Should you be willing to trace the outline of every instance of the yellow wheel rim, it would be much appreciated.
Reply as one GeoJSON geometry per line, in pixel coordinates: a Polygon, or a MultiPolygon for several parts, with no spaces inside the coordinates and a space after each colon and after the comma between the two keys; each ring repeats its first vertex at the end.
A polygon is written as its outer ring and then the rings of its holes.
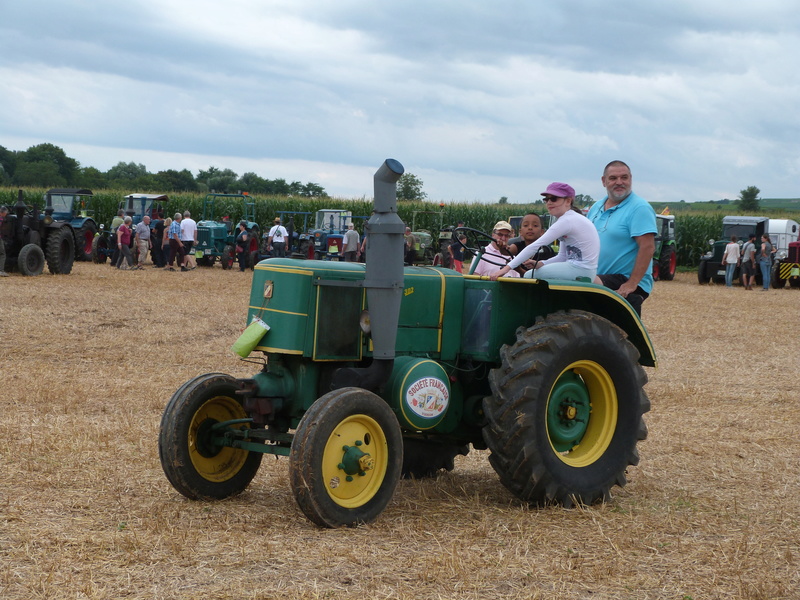
{"type": "Polygon", "coordinates": [[[388,443],[383,430],[373,418],[362,414],[350,416],[339,423],[328,438],[323,452],[322,463],[322,473],[326,490],[333,501],[342,507],[351,509],[363,506],[377,494],[383,482],[388,466],[388,443]],[[365,468],[358,473],[349,468],[348,449],[354,449],[362,456],[362,464],[365,468]]]}
{"type": "Polygon", "coordinates": [[[558,375],[548,397],[546,415],[547,435],[553,452],[567,465],[578,468],[590,465],[602,457],[610,445],[615,433],[618,417],[618,399],[614,382],[605,368],[593,361],[584,360],[572,363],[558,375]]]}
{"type": "Polygon", "coordinates": [[[248,451],[227,447],[218,447],[213,445],[211,437],[211,425],[229,420],[247,418],[245,411],[235,399],[224,396],[217,396],[206,401],[194,415],[190,424],[188,436],[189,453],[192,464],[199,475],[210,482],[221,482],[229,480],[241,470],[248,456],[248,451]]]}

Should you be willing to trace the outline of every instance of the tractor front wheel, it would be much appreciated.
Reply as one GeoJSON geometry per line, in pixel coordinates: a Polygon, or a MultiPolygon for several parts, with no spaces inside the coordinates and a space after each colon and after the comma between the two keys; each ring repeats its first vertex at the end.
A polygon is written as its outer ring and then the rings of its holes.
{"type": "Polygon", "coordinates": [[[306,411],[297,428],[290,451],[290,481],[294,496],[303,513],[315,524],[325,527],[353,526],[374,521],[382,512],[391,500],[400,476],[403,452],[402,434],[396,417],[386,402],[378,396],[361,388],[343,388],[328,393],[321,397],[306,411]]]}
{"type": "Polygon", "coordinates": [[[71,272],[75,257],[75,242],[72,230],[68,227],[62,227],[59,229],[51,231],[47,239],[46,258],[48,270],[53,274],[68,274],[71,272]]]}
{"type": "MultiPolygon", "coordinates": [[[[219,427],[220,423],[248,419],[236,392],[239,388],[234,377],[219,373],[208,373],[185,382],[173,395],[166,407],[162,417],[159,438],[159,454],[162,466],[167,478],[176,490],[190,499],[222,499],[242,492],[253,479],[261,463],[262,453],[234,448],[220,444],[224,433],[219,427]]],[[[246,423],[236,422],[222,427],[231,429],[247,427],[246,423]]]]}
{"type": "Polygon", "coordinates": [[[45,264],[45,256],[43,251],[38,244],[26,244],[20,251],[17,260],[17,266],[20,273],[25,276],[38,276],[43,272],[45,264]]]}
{"type": "Polygon", "coordinates": [[[519,328],[516,343],[501,347],[502,366],[489,373],[493,396],[484,399],[484,412],[488,421],[482,433],[491,451],[490,462],[505,486],[520,499],[539,505],[558,503],[568,506],[608,500],[612,485],[625,486],[627,466],[638,464],[637,442],[646,438],[647,430],[642,417],[651,407],[643,389],[647,377],[638,363],[638,352],[621,329],[601,317],[580,311],[554,313],[528,329],[519,328]]]}

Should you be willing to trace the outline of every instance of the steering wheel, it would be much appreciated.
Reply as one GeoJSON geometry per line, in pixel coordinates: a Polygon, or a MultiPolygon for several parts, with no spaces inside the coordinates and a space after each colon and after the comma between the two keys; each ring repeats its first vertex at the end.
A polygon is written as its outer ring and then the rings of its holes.
{"type": "Polygon", "coordinates": [[[476,255],[481,251],[481,260],[493,265],[500,267],[504,267],[513,257],[509,256],[508,258],[491,254],[484,253],[486,246],[496,241],[493,237],[482,231],[465,227],[458,227],[453,232],[454,237],[460,246],[472,255],[476,255]],[[459,239],[459,234],[464,234],[467,238],[466,243],[459,239]]]}

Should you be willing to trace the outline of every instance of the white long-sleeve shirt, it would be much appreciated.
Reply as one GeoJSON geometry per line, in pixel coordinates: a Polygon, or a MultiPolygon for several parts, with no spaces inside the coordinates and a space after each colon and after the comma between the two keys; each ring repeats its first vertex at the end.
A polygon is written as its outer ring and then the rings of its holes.
{"type": "Polygon", "coordinates": [[[538,249],[559,239],[559,252],[555,257],[540,262],[540,265],[558,262],[569,262],[575,266],[587,269],[597,269],[600,247],[599,237],[594,224],[581,214],[573,210],[568,210],[536,241],[526,246],[508,265],[512,269],[516,268],[534,255],[538,249]]]}

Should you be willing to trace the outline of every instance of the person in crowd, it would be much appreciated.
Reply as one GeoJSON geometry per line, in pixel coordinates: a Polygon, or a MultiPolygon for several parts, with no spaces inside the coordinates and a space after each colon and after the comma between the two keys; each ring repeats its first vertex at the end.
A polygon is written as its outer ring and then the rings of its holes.
{"type": "MultiPolygon", "coordinates": [[[[513,228],[507,221],[498,221],[493,228],[493,242],[485,247],[483,254],[474,257],[470,267],[471,273],[475,275],[487,276],[497,272],[500,266],[512,258],[506,244],[513,234],[513,228]],[[475,265],[474,270],[472,265],[475,265]]],[[[520,276],[518,272],[514,270],[509,270],[503,266],[504,273],[501,275],[512,278],[520,276]]]]}
{"type": "Polygon", "coordinates": [[[745,290],[752,290],[755,282],[756,264],[756,233],[750,233],[748,242],[744,244],[741,253],[741,272],[742,284],[745,290]]]}
{"type": "MultiPolygon", "coordinates": [[[[545,231],[543,226],[541,217],[536,213],[527,213],[523,218],[520,225],[520,235],[509,240],[509,250],[511,254],[515,256],[521,252],[526,246],[538,240],[545,231]]],[[[534,256],[524,262],[518,269],[526,272],[532,269],[535,261],[543,261],[551,258],[556,255],[550,245],[545,245],[540,247],[534,256]]]]}
{"type": "Polygon", "coordinates": [[[288,233],[285,227],[281,223],[281,218],[275,217],[273,226],[270,230],[268,236],[268,246],[272,257],[286,257],[286,241],[288,237],[288,233]]]}
{"type": "Polygon", "coordinates": [[[554,181],[542,194],[550,214],[559,220],[534,242],[525,246],[506,266],[493,272],[489,277],[494,280],[519,267],[536,254],[539,248],[559,240],[559,253],[550,259],[533,261],[533,271],[527,271],[526,276],[542,279],[561,279],[574,280],[578,278],[587,278],[591,280],[595,277],[600,247],[599,235],[590,221],[574,208],[575,191],[570,185],[554,181]]]}
{"type": "Polygon", "coordinates": [[[465,249],[464,245],[467,239],[465,234],[459,232],[457,235],[457,240],[455,240],[447,247],[451,257],[451,268],[459,273],[463,273],[463,267],[464,253],[465,249]]]}
{"type": "Polygon", "coordinates": [[[627,300],[640,316],[641,306],[652,290],[652,259],[655,248],[655,236],[657,232],[655,212],[649,203],[632,191],[632,176],[629,166],[622,161],[614,160],[605,167],[601,181],[607,192],[607,196],[593,205],[587,216],[597,229],[600,240],[600,253],[598,263],[598,273],[594,282],[615,290],[627,300]]]}
{"type": "Polygon", "coordinates": [[[116,239],[119,255],[116,267],[123,270],[129,270],[133,268],[133,259],[130,247],[132,232],[131,228],[132,220],[131,216],[126,216],[122,224],[117,229],[116,239]]]}
{"type": "Polygon", "coordinates": [[[155,217],[151,223],[151,254],[154,265],[154,268],[164,268],[166,261],[164,260],[163,245],[165,222],[161,213],[155,213],[155,217]]]}
{"type": "Polygon", "coordinates": [[[740,249],[735,235],[732,235],[729,242],[726,246],[723,254],[722,261],[725,266],[725,277],[726,287],[732,287],[733,283],[733,278],[736,267],[740,262],[740,249]]]}
{"type": "Polygon", "coordinates": [[[135,269],[143,269],[144,265],[150,246],[151,240],[150,217],[145,215],[140,223],[137,224],[134,231],[135,235],[136,246],[139,252],[138,263],[135,269]]]}
{"type": "Polygon", "coordinates": [[[180,239],[184,249],[184,254],[183,265],[187,270],[196,268],[196,263],[194,257],[193,248],[197,241],[197,224],[191,217],[190,211],[186,210],[183,214],[180,224],[180,239]]]}
{"type": "Polygon", "coordinates": [[[762,276],[762,291],[768,291],[771,278],[771,270],[773,247],[770,238],[768,234],[763,234],[761,240],[762,240],[758,263],[762,276]]]}
{"type": "Polygon", "coordinates": [[[2,234],[3,230],[3,226],[8,214],[8,210],[6,206],[0,206],[0,277],[6,277],[9,275],[5,270],[6,254],[5,245],[2,234]]]}
{"type": "Polygon", "coordinates": [[[349,222],[348,228],[344,235],[344,249],[343,251],[345,262],[355,262],[360,252],[360,237],[358,233],[354,228],[354,224],[349,222]]]}
{"type": "Polygon", "coordinates": [[[246,220],[241,220],[238,225],[239,229],[235,240],[237,257],[240,271],[244,272],[247,267],[247,263],[249,248],[249,233],[246,228],[247,224],[246,220]]]}
{"type": "MultiPolygon", "coordinates": [[[[117,231],[120,225],[124,224],[125,213],[123,209],[120,209],[112,220],[110,230],[115,240],[117,236],[117,231]]],[[[112,253],[110,262],[111,266],[117,266],[120,254],[119,248],[115,243],[114,248],[112,253]]]]}
{"type": "Polygon", "coordinates": [[[417,241],[416,237],[412,232],[410,227],[406,227],[404,237],[405,244],[404,249],[404,261],[406,265],[413,265],[416,258],[416,249],[417,241]]]}
{"type": "Polygon", "coordinates": [[[180,223],[183,216],[179,213],[175,213],[174,217],[167,230],[168,241],[170,250],[168,266],[168,270],[175,271],[174,265],[177,257],[177,263],[180,267],[181,271],[189,271],[184,262],[185,254],[184,247],[181,241],[181,230],[180,223]]]}

